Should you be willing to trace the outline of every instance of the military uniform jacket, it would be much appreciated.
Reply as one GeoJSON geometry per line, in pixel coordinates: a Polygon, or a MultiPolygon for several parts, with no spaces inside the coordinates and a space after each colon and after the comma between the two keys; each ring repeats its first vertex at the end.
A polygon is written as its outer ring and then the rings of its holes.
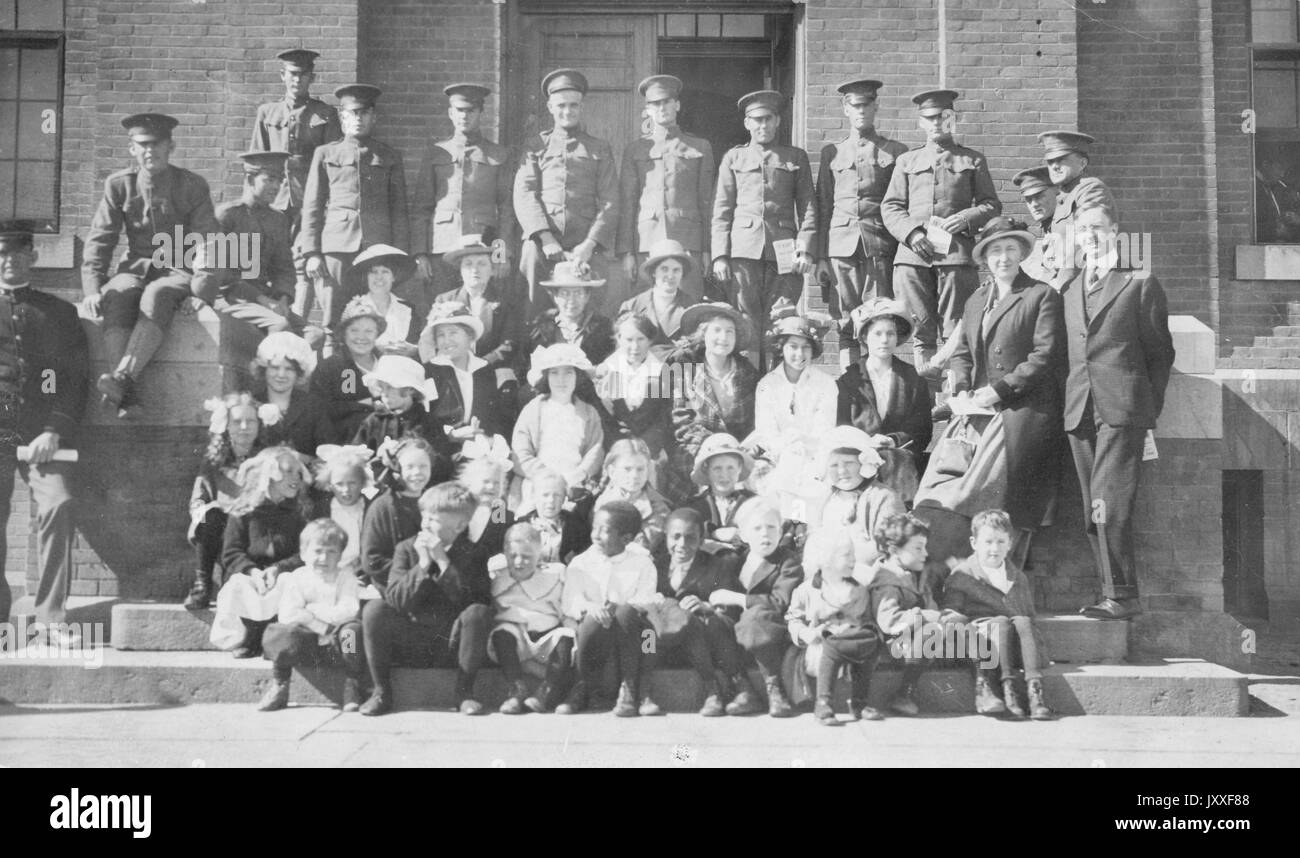
{"type": "Polygon", "coordinates": [[[250,147],[254,151],[285,151],[290,155],[286,163],[286,179],[274,205],[282,211],[301,208],[306,181],[315,150],[321,145],[339,140],[343,137],[336,109],[318,99],[309,98],[302,104],[296,106],[286,100],[263,104],[258,107],[250,147]]]}
{"type": "Polygon", "coordinates": [[[914,230],[924,228],[932,216],[944,219],[952,215],[962,215],[967,228],[955,235],[948,254],[933,261],[934,265],[974,265],[971,255],[975,233],[1002,210],[984,156],[977,151],[955,144],[945,148],[927,144],[900,155],[880,208],[885,226],[899,243],[894,263],[926,267],[931,264],[921,259],[905,242],[914,230]]]}
{"type": "Polygon", "coordinates": [[[751,143],[731,148],[724,156],[720,166],[713,211],[711,252],[714,259],[725,257],[763,259],[768,245],[777,240],[796,239],[796,249],[814,255],[817,225],[815,197],[810,164],[806,151],[794,147],[775,145],[765,148],[751,143]]]}
{"type": "Polygon", "coordinates": [[[645,137],[630,143],[625,149],[620,177],[621,201],[617,248],[619,253],[647,252],[657,242],[669,239],[676,240],[688,251],[706,251],[708,246],[711,214],[716,182],[716,168],[711,144],[707,140],[673,129],[663,141],[645,137]]]}
{"type": "Polygon", "coordinates": [[[26,444],[45,431],[59,433],[61,447],[71,447],[85,407],[90,367],[87,340],[74,307],[70,303],[27,286],[16,289],[0,289],[0,446],[26,444]]]}
{"type": "Polygon", "coordinates": [[[1095,416],[1109,426],[1154,429],[1160,413],[1176,352],[1168,326],[1167,299],[1156,277],[1145,271],[1113,269],[1102,278],[1090,307],[1082,270],[1066,273],[1062,290],[1068,351],[1069,371],[1065,389],[1065,430],[1076,430],[1084,416],[1090,399],[1095,416]]]}
{"type": "Polygon", "coordinates": [[[485,243],[500,238],[508,242],[514,241],[516,229],[513,201],[514,160],[509,150],[478,135],[466,138],[455,137],[433,144],[423,159],[415,193],[413,217],[413,252],[439,254],[461,247],[463,235],[482,235],[485,243]]]}
{"type": "MultiPolygon", "coordinates": [[[[1083,202],[1101,202],[1115,210],[1115,201],[1113,195],[1101,179],[1089,176],[1080,176],[1060,187],[1051,225],[1051,232],[1068,241],[1063,247],[1067,253],[1073,254],[1076,246],[1070,243],[1075,238],[1066,234],[1083,202]]],[[[1073,268],[1073,263],[1069,259],[1059,262],[1059,268],[1073,268]]]]}
{"type": "Polygon", "coordinates": [[[614,249],[618,225],[618,187],[614,155],[610,144],[581,130],[572,133],[558,128],[538,134],[525,148],[514,186],[514,206],[525,239],[549,230],[565,249],[570,249],[590,238],[604,249],[614,249]]]}
{"type": "Polygon", "coordinates": [[[293,263],[290,234],[291,224],[289,216],[281,211],[264,206],[251,206],[242,202],[221,204],[215,214],[223,232],[244,236],[259,235],[260,248],[258,276],[254,279],[249,271],[239,272],[239,280],[223,291],[228,300],[243,300],[254,301],[260,294],[276,299],[283,297],[293,300],[296,276],[293,263]]]}
{"type": "Polygon", "coordinates": [[[818,257],[852,257],[861,246],[864,257],[880,256],[892,261],[897,242],[885,227],[880,211],[880,205],[890,182],[897,159],[908,151],[905,145],[872,132],[862,137],[855,130],[842,141],[825,146],[822,151],[816,191],[818,207],[818,257]]]}
{"type": "Polygon", "coordinates": [[[299,241],[304,253],[354,253],[374,244],[388,244],[405,251],[411,245],[404,170],[400,153],[392,147],[373,139],[361,140],[344,139],[316,148],[306,184],[299,241]]]}
{"type": "Polygon", "coordinates": [[[175,238],[175,228],[179,226],[186,235],[193,233],[206,235],[220,231],[207,182],[196,173],[170,165],[157,178],[142,181],[139,168],[130,168],[111,174],[105,182],[104,193],[93,216],[85,242],[82,275],[83,290],[87,295],[98,294],[100,287],[111,277],[109,269],[121,232],[126,231],[127,249],[116,273],[129,273],[143,277],[149,273],[155,251],[154,236],[162,234],[175,238]]]}

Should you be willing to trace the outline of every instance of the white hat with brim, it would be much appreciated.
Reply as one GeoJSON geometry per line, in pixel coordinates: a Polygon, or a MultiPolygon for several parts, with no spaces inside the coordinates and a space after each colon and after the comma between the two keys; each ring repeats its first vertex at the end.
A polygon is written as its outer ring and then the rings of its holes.
{"type": "Polygon", "coordinates": [[[485,255],[490,257],[494,250],[481,240],[450,250],[443,255],[443,261],[451,265],[458,266],[460,261],[467,257],[485,255]]]}
{"type": "Polygon", "coordinates": [[[436,391],[431,380],[426,379],[424,369],[420,363],[411,358],[397,355],[384,355],[378,359],[373,370],[363,375],[362,382],[368,388],[372,389],[380,382],[395,388],[411,388],[424,395],[426,400],[436,399],[436,391]]]}
{"type": "Polygon", "coordinates": [[[595,279],[581,274],[573,262],[566,260],[556,263],[551,278],[540,282],[543,287],[552,288],[578,287],[589,288],[603,287],[608,282],[604,279],[595,279]]]}
{"type": "Polygon", "coordinates": [[[724,302],[706,302],[696,304],[685,310],[681,318],[680,329],[683,334],[694,336],[701,325],[713,318],[722,317],[731,320],[736,327],[737,351],[752,347],[754,339],[751,325],[748,320],[739,310],[724,302]]]}
{"type": "Polygon", "coordinates": [[[316,367],[316,354],[306,340],[288,331],[269,333],[258,346],[256,354],[258,360],[265,364],[277,359],[289,359],[299,366],[304,377],[311,377],[316,367]]]}
{"type": "Polygon", "coordinates": [[[905,305],[900,301],[883,298],[875,298],[855,308],[850,314],[853,324],[855,338],[860,339],[874,321],[883,318],[890,318],[894,320],[897,328],[898,342],[903,342],[909,338],[913,330],[913,324],[905,305]]]}
{"type": "Polygon", "coordinates": [[[709,459],[721,455],[733,455],[739,457],[742,463],[739,481],[743,482],[749,476],[754,464],[752,454],[741,445],[734,436],[726,433],[715,433],[704,440],[695,457],[691,477],[697,485],[708,486],[707,473],[709,459]]]}
{"type": "Polygon", "coordinates": [[[595,370],[590,361],[578,346],[567,343],[558,343],[546,347],[538,346],[530,357],[530,365],[527,375],[527,381],[532,386],[537,386],[548,370],[567,366],[591,376],[595,370]]]}
{"type": "Polygon", "coordinates": [[[648,258],[640,267],[641,273],[653,283],[655,270],[662,261],[670,259],[677,259],[683,265],[683,277],[688,276],[694,268],[695,264],[694,260],[678,240],[666,239],[655,244],[649,252],[648,258]]]}
{"type": "Polygon", "coordinates": [[[468,330],[473,341],[477,342],[484,334],[484,325],[481,319],[470,313],[462,303],[451,301],[435,302],[431,309],[418,343],[418,351],[424,359],[428,360],[437,354],[435,331],[438,327],[446,325],[458,325],[468,330]]]}
{"type": "Polygon", "coordinates": [[[828,462],[830,454],[838,450],[846,450],[857,451],[859,461],[864,468],[873,467],[877,472],[884,464],[884,460],[877,450],[871,435],[856,426],[842,425],[835,427],[827,433],[822,443],[823,455],[823,469],[828,462]]]}

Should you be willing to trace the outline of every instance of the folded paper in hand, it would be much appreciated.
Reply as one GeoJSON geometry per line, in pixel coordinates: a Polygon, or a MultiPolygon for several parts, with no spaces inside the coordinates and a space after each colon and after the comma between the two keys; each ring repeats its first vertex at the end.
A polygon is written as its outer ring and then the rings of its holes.
{"type": "Polygon", "coordinates": [[[994,408],[977,405],[973,397],[963,396],[953,396],[947,401],[954,417],[969,416],[991,416],[997,413],[994,408]]]}
{"type": "Polygon", "coordinates": [[[940,219],[932,216],[926,227],[926,237],[934,248],[937,254],[946,255],[950,252],[953,235],[942,227],[940,219]]]}
{"type": "Polygon", "coordinates": [[[788,274],[793,272],[793,266],[795,251],[795,241],[791,239],[780,239],[772,242],[779,274],[788,274]]]}

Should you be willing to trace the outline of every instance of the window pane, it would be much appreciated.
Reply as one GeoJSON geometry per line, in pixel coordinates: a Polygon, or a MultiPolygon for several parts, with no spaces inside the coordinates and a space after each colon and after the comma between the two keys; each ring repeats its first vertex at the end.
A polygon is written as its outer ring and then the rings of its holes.
{"type": "MultiPolygon", "coordinates": [[[[11,159],[17,157],[16,147],[17,123],[13,122],[0,123],[0,159],[11,159]]],[[[0,112],[11,114],[17,110],[17,104],[13,102],[0,102],[0,112]]]]}
{"type": "MultiPolygon", "coordinates": [[[[57,118],[57,104],[53,102],[22,102],[19,111],[17,157],[21,159],[34,159],[53,160],[56,154],[55,147],[58,136],[54,133],[46,133],[43,129],[45,111],[50,111],[52,117],[57,118]]],[[[51,126],[56,131],[57,126],[52,119],[51,126]]]]}
{"type": "Polygon", "coordinates": [[[765,19],[763,15],[723,15],[723,36],[738,38],[762,38],[766,35],[765,28],[765,19]]]}
{"type": "Polygon", "coordinates": [[[721,36],[721,15],[711,14],[702,14],[697,16],[697,35],[700,37],[716,38],[721,36]]]}
{"type": "Polygon", "coordinates": [[[0,160],[0,218],[14,218],[14,184],[15,162],[11,161],[0,160]]]}
{"type": "Polygon", "coordinates": [[[670,37],[695,37],[695,16],[688,14],[667,14],[666,19],[666,34],[670,37]]]}
{"type": "Polygon", "coordinates": [[[16,26],[16,11],[15,0],[0,0],[0,29],[14,29],[16,26]]]}
{"type": "Polygon", "coordinates": [[[1266,43],[1293,42],[1297,40],[1297,29],[1295,20],[1296,0],[1252,0],[1251,31],[1252,41],[1266,43]]]}
{"type": "Polygon", "coordinates": [[[19,48],[0,48],[0,99],[16,99],[18,94],[18,70],[19,48]]]}
{"type": "Polygon", "coordinates": [[[20,162],[17,178],[17,199],[15,205],[15,217],[25,219],[53,220],[55,216],[54,205],[54,162],[20,162]]]}
{"type": "Polygon", "coordinates": [[[21,58],[20,97],[24,99],[42,98],[47,99],[54,99],[58,97],[58,50],[54,48],[23,48],[21,58]]]}
{"type": "Polygon", "coordinates": [[[18,0],[18,28],[25,30],[63,30],[64,20],[63,0],[18,0]]]}
{"type": "Polygon", "coordinates": [[[1298,123],[1296,99],[1296,68],[1294,63],[1283,63],[1271,62],[1257,66],[1254,78],[1255,91],[1254,102],[1258,126],[1263,127],[1295,127],[1298,123]]]}
{"type": "Polygon", "coordinates": [[[1256,146],[1257,173],[1255,199],[1256,205],[1256,240],[1262,243],[1275,242],[1295,243],[1300,241],[1300,193],[1295,190],[1297,181],[1300,177],[1300,142],[1268,142],[1257,139],[1256,146]]]}

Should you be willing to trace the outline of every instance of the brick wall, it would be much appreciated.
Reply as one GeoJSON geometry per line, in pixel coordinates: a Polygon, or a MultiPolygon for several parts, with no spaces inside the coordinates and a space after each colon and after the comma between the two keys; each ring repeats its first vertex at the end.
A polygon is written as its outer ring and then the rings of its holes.
{"type": "Polygon", "coordinates": [[[410,183],[414,183],[422,157],[432,141],[450,136],[452,129],[446,114],[447,103],[441,88],[458,81],[477,82],[492,88],[494,95],[486,102],[483,129],[489,137],[496,138],[501,87],[497,24],[500,6],[484,0],[361,0],[359,78],[383,89],[375,136],[401,151],[410,183]]]}
{"type": "Polygon", "coordinates": [[[1194,315],[1210,324],[1210,296],[1207,274],[1209,262],[1203,111],[1199,41],[1198,5],[1181,0],[1119,0],[1102,4],[1081,4],[1078,14],[1078,112],[1080,128],[1099,139],[1093,151],[1092,171],[1104,179],[1115,194],[1123,232],[1149,232],[1153,235],[1154,269],[1168,293],[1171,313],[1194,315]]]}

